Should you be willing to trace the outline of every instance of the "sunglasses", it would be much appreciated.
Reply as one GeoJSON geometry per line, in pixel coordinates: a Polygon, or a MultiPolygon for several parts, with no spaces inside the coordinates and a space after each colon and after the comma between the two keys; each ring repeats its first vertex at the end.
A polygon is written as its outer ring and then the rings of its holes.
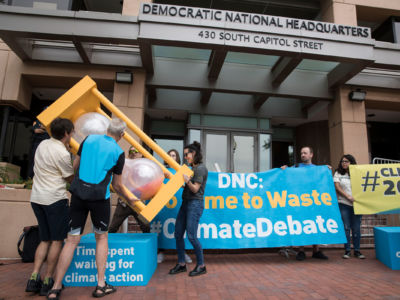
{"type": "Polygon", "coordinates": [[[129,154],[133,154],[138,153],[140,152],[136,149],[130,149],[129,152],[129,154]]]}
{"type": "Polygon", "coordinates": [[[190,153],[192,152],[186,152],[185,154],[184,152],[184,157],[187,157],[189,154],[190,153]]]}

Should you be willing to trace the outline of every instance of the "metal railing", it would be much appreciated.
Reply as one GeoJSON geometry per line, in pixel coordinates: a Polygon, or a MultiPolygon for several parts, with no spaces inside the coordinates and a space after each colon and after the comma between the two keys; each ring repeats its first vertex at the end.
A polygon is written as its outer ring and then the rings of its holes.
{"type": "Polygon", "coordinates": [[[383,158],[376,157],[372,160],[372,164],[391,164],[400,163],[400,160],[396,160],[383,158]]]}

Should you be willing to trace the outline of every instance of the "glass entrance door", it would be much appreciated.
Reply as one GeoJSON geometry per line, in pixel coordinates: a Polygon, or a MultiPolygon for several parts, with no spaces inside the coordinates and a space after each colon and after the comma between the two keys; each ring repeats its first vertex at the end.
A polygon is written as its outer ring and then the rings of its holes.
{"type": "Polygon", "coordinates": [[[228,134],[226,133],[209,132],[205,132],[205,142],[206,166],[209,171],[222,172],[229,172],[228,150],[228,134]]]}
{"type": "Polygon", "coordinates": [[[256,152],[257,135],[249,133],[225,132],[225,133],[214,131],[204,131],[205,151],[205,159],[206,165],[209,171],[237,173],[243,173],[256,172],[256,152]]]}
{"type": "Polygon", "coordinates": [[[255,148],[256,136],[251,134],[247,134],[231,133],[231,172],[238,173],[248,173],[255,172],[256,167],[255,162],[255,148]]]}

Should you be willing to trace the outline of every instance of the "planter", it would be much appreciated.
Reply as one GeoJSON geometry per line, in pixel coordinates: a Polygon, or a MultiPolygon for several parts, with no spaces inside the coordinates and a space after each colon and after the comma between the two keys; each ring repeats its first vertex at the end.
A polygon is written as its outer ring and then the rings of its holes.
{"type": "Polygon", "coordinates": [[[16,165],[10,163],[4,162],[0,162],[0,174],[1,182],[13,182],[17,181],[20,177],[20,167],[16,165]]]}

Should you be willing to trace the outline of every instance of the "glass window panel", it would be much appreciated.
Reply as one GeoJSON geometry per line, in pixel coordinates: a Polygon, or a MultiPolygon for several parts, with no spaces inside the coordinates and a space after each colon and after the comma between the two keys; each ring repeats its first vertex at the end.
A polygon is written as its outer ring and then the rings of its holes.
{"type": "Polygon", "coordinates": [[[224,62],[231,63],[248,64],[252,65],[273,66],[279,58],[279,56],[273,56],[258,54],[245,53],[237,52],[228,52],[224,62]]]}
{"type": "Polygon", "coordinates": [[[206,166],[209,171],[226,172],[228,171],[227,166],[227,152],[228,138],[226,134],[222,134],[206,133],[206,149],[205,154],[206,162],[206,166]]]}
{"type": "Polygon", "coordinates": [[[189,119],[189,124],[194,125],[201,125],[201,118],[200,114],[190,114],[189,119]]]}
{"type": "Polygon", "coordinates": [[[232,172],[241,173],[249,173],[254,172],[254,148],[255,140],[254,136],[234,135],[232,145],[233,161],[232,172]]]}
{"type": "Polygon", "coordinates": [[[394,42],[396,43],[400,43],[400,22],[395,22],[394,25],[394,34],[393,32],[394,38],[394,42]]]}
{"type": "Polygon", "coordinates": [[[256,118],[234,117],[220,116],[210,115],[203,115],[202,125],[206,126],[215,127],[221,127],[238,128],[253,129],[257,129],[257,120],[256,118]]]}
{"type": "Polygon", "coordinates": [[[186,128],[186,126],[184,122],[178,121],[168,121],[158,120],[154,120],[151,122],[151,126],[150,130],[151,134],[158,135],[182,136],[184,136],[186,128]]]}
{"type": "MultiPolygon", "coordinates": [[[[158,138],[157,138],[153,140],[166,152],[170,151],[169,150],[173,149],[177,150],[180,156],[181,161],[181,165],[183,161],[183,140],[166,139],[158,138]]],[[[153,154],[156,159],[162,163],[164,163],[164,161],[158,154],[154,152],[153,154]]]]}
{"type": "Polygon", "coordinates": [[[153,46],[153,50],[155,58],[156,57],[165,57],[170,58],[187,59],[200,60],[204,60],[208,61],[211,53],[211,50],[191,48],[180,47],[160,46],[153,46]]]}
{"type": "Polygon", "coordinates": [[[303,59],[301,63],[298,65],[296,69],[306,70],[317,71],[325,72],[329,72],[335,68],[339,63],[338,62],[322,61],[317,60],[303,59]]]}
{"type": "Polygon", "coordinates": [[[201,143],[202,142],[201,139],[201,132],[200,130],[190,129],[189,132],[189,144],[194,143],[192,142],[197,141],[201,143]]]}
{"type": "Polygon", "coordinates": [[[268,119],[260,119],[260,129],[262,129],[266,130],[270,129],[270,120],[268,119]]]}
{"type": "Polygon", "coordinates": [[[271,135],[269,134],[260,134],[259,137],[259,171],[262,172],[271,169],[271,135]]]}

